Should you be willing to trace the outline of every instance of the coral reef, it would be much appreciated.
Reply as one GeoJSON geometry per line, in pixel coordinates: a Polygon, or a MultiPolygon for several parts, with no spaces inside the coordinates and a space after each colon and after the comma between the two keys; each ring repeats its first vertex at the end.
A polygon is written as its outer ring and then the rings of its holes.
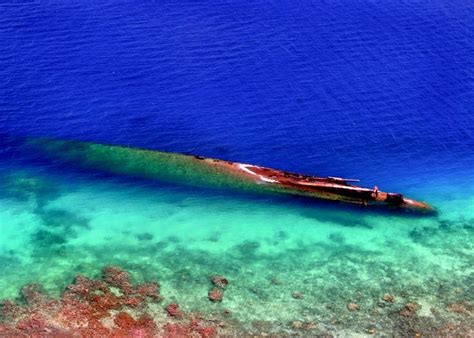
{"type": "Polygon", "coordinates": [[[81,275],[76,276],[74,283],[70,284],[58,299],[52,299],[45,294],[40,285],[36,284],[27,285],[21,289],[22,302],[16,303],[11,300],[3,301],[0,316],[0,336],[69,336],[90,337],[94,336],[109,337],[144,337],[167,336],[172,337],[181,336],[212,337],[217,334],[218,328],[214,323],[192,314],[187,315],[183,313],[177,303],[171,303],[164,309],[172,319],[163,319],[152,311],[152,304],[158,303],[161,299],[158,284],[152,282],[134,286],[127,271],[115,266],[108,266],[103,269],[102,279],[91,279],[81,275]]]}

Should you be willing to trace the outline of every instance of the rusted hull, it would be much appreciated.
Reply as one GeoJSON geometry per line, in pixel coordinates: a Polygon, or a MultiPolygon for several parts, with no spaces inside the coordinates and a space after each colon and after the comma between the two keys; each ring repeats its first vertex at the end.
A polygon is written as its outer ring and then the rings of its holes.
{"type": "Polygon", "coordinates": [[[378,188],[370,189],[349,184],[349,182],[359,180],[354,180],[331,177],[318,177],[293,173],[260,166],[218,160],[205,158],[199,158],[209,165],[225,167],[229,171],[256,184],[268,186],[285,193],[307,196],[320,199],[337,201],[365,206],[376,205],[385,205],[393,207],[429,212],[435,211],[429,204],[404,197],[401,193],[388,193],[378,190],[378,188]]]}
{"type": "Polygon", "coordinates": [[[188,155],[92,143],[43,139],[31,139],[28,143],[52,156],[74,162],[85,167],[99,169],[119,174],[181,183],[196,186],[224,187],[261,192],[269,192],[299,195],[318,199],[336,201],[364,206],[383,205],[399,209],[404,209],[425,212],[434,212],[433,208],[426,203],[407,198],[397,193],[388,193],[381,191],[376,187],[371,189],[350,184],[358,180],[352,180],[334,177],[318,177],[293,173],[254,165],[188,155]]]}

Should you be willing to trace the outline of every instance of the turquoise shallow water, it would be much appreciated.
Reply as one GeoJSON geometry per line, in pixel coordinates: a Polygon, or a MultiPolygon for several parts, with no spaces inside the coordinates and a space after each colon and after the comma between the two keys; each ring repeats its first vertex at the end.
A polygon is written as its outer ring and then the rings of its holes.
{"type": "Polygon", "coordinates": [[[2,225],[0,255],[3,272],[0,278],[0,298],[17,298],[19,288],[27,283],[40,282],[51,294],[59,294],[77,273],[96,276],[104,265],[117,264],[129,270],[136,281],[159,280],[166,300],[176,300],[184,309],[213,314],[226,308],[232,310],[232,320],[251,332],[292,332],[292,321],[315,322],[321,332],[336,332],[346,334],[365,333],[374,327],[377,331],[393,332],[400,326],[399,311],[405,303],[416,302],[421,305],[418,315],[428,323],[466,320],[465,315],[448,312],[449,305],[455,302],[472,302],[474,247],[474,191],[471,187],[462,191],[453,186],[423,187],[415,197],[427,200],[439,209],[436,217],[418,217],[411,215],[374,212],[365,209],[341,207],[285,197],[241,195],[226,191],[199,189],[108,175],[92,171],[79,171],[76,167],[65,165],[59,167],[11,162],[1,168],[0,221],[2,225]],[[210,303],[207,297],[209,275],[221,274],[231,280],[223,302],[218,304],[210,303]],[[381,297],[388,293],[395,296],[395,303],[382,307],[381,297]],[[353,301],[361,307],[357,312],[349,312],[345,306],[353,301]],[[302,297],[294,298],[294,292],[301,293],[302,297]]]}

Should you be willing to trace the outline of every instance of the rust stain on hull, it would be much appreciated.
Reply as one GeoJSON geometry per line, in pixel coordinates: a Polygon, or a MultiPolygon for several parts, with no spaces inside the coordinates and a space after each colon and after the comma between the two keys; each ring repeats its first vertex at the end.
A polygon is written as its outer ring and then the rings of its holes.
{"type": "Polygon", "coordinates": [[[239,163],[206,158],[196,157],[197,159],[207,162],[209,165],[222,167],[240,177],[244,179],[253,181],[257,184],[272,186],[278,190],[284,192],[328,200],[338,201],[366,206],[375,205],[383,205],[423,212],[433,212],[436,210],[427,203],[407,198],[398,193],[390,193],[379,191],[377,187],[371,189],[349,184],[360,181],[355,179],[347,179],[336,177],[319,177],[294,173],[255,165],[239,163]]]}

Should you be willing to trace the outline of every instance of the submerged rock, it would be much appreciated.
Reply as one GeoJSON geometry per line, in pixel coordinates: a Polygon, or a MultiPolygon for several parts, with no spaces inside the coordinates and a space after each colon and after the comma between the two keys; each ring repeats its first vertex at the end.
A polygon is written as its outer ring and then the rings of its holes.
{"type": "Polygon", "coordinates": [[[355,303],[348,303],[347,305],[347,309],[350,311],[355,311],[359,310],[359,305],[355,303]]]}
{"type": "Polygon", "coordinates": [[[417,310],[419,309],[420,305],[414,302],[410,302],[412,303],[408,303],[400,310],[399,314],[404,317],[409,317],[416,313],[417,310]]]}
{"type": "Polygon", "coordinates": [[[217,275],[215,275],[211,277],[211,279],[212,283],[217,287],[224,289],[228,286],[229,282],[225,277],[217,275]]]}
{"type": "Polygon", "coordinates": [[[170,303],[165,309],[169,316],[174,317],[180,318],[183,315],[179,306],[177,303],[170,303]]]}
{"type": "Polygon", "coordinates": [[[385,294],[382,298],[385,302],[389,302],[391,303],[395,302],[395,299],[393,295],[389,294],[385,294]]]}
{"type": "Polygon", "coordinates": [[[208,293],[208,297],[210,301],[214,302],[218,302],[222,301],[223,297],[223,294],[221,290],[217,288],[212,288],[208,293]]]}

